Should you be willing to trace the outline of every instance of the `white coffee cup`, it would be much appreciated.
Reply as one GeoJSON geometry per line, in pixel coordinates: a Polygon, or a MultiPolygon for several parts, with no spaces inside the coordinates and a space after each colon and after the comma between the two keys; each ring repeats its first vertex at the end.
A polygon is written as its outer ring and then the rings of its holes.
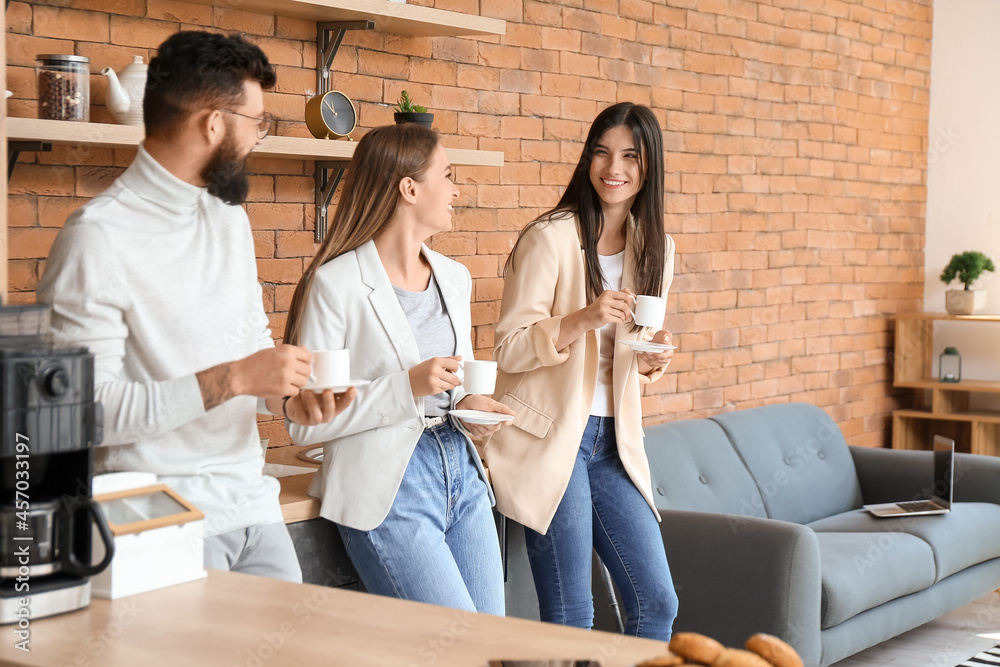
{"type": "Polygon", "coordinates": [[[666,309],[667,301],[666,297],[660,297],[644,295],[635,296],[636,308],[634,312],[630,311],[636,324],[643,327],[653,328],[660,330],[663,326],[666,309]]]}
{"type": "Polygon", "coordinates": [[[462,362],[463,374],[463,386],[467,394],[475,394],[492,395],[495,389],[497,370],[497,363],[493,361],[470,360],[462,362]]]}
{"type": "Polygon", "coordinates": [[[312,368],[308,384],[319,387],[343,386],[350,384],[350,353],[348,349],[328,350],[312,351],[312,368]]]}

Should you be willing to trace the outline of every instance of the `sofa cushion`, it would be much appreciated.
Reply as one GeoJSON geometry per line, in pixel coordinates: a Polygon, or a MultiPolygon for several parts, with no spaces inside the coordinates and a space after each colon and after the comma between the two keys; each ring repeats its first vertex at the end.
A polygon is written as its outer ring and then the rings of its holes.
{"type": "Polygon", "coordinates": [[[720,426],[709,420],[685,420],[645,428],[645,445],[650,467],[656,507],[666,509],[732,514],[766,518],[763,501],[749,472],[720,426]]]}
{"type": "Polygon", "coordinates": [[[933,552],[928,544],[919,538],[905,533],[849,532],[816,532],[819,547],[822,587],[821,628],[825,629],[838,625],[860,613],[889,601],[927,588],[935,583],[935,568],[933,552]]]}
{"type": "Polygon", "coordinates": [[[953,503],[951,512],[943,515],[917,516],[879,519],[862,510],[841,514],[810,523],[809,527],[818,532],[857,532],[888,533],[902,537],[903,533],[918,537],[929,545],[933,552],[936,567],[935,582],[943,579],[974,565],[1000,556],[1000,506],[992,503],[953,503]]]}
{"type": "Polygon", "coordinates": [[[861,507],[862,498],[853,459],[837,424],[822,409],[803,403],[788,403],[726,413],[710,418],[721,425],[743,459],[758,485],[768,517],[802,524],[861,507]]]}

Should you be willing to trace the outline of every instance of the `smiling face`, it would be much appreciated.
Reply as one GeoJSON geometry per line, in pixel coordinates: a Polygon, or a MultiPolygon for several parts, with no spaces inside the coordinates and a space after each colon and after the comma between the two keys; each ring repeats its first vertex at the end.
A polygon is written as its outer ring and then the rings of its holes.
{"type": "Polygon", "coordinates": [[[645,180],[642,166],[645,162],[645,156],[636,145],[630,127],[623,125],[609,128],[598,140],[594,149],[589,171],[591,183],[602,202],[604,208],[624,206],[628,211],[643,186],[645,180]]]}
{"type": "Polygon", "coordinates": [[[416,211],[419,222],[426,226],[431,234],[441,231],[449,231],[452,226],[452,201],[459,196],[459,190],[452,179],[452,169],[444,148],[438,143],[429,165],[419,181],[414,181],[416,197],[416,211]]]}

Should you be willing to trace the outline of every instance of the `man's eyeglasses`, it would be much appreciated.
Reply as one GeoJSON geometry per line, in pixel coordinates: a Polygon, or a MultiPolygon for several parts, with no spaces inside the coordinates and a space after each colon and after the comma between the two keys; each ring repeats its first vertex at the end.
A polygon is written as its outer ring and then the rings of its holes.
{"type": "Polygon", "coordinates": [[[266,113],[261,117],[254,117],[227,109],[220,109],[220,111],[247,118],[258,121],[257,129],[259,138],[264,138],[268,133],[274,118],[271,114],[266,113]]]}

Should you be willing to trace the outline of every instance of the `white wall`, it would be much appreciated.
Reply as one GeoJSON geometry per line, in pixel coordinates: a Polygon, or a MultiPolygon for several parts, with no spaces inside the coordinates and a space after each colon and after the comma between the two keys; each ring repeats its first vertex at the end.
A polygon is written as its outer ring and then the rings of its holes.
{"type": "MultiPolygon", "coordinates": [[[[998,272],[988,273],[974,285],[988,290],[986,313],[1000,313],[1000,0],[935,0],[934,7],[931,65],[924,311],[944,312],[945,285],[938,279],[953,253],[978,249],[993,260],[998,272]]],[[[1000,380],[1000,324],[948,323],[939,324],[935,337],[935,360],[946,344],[957,347],[963,356],[963,378],[1000,380]]],[[[955,281],[949,288],[962,287],[955,281]]]]}

